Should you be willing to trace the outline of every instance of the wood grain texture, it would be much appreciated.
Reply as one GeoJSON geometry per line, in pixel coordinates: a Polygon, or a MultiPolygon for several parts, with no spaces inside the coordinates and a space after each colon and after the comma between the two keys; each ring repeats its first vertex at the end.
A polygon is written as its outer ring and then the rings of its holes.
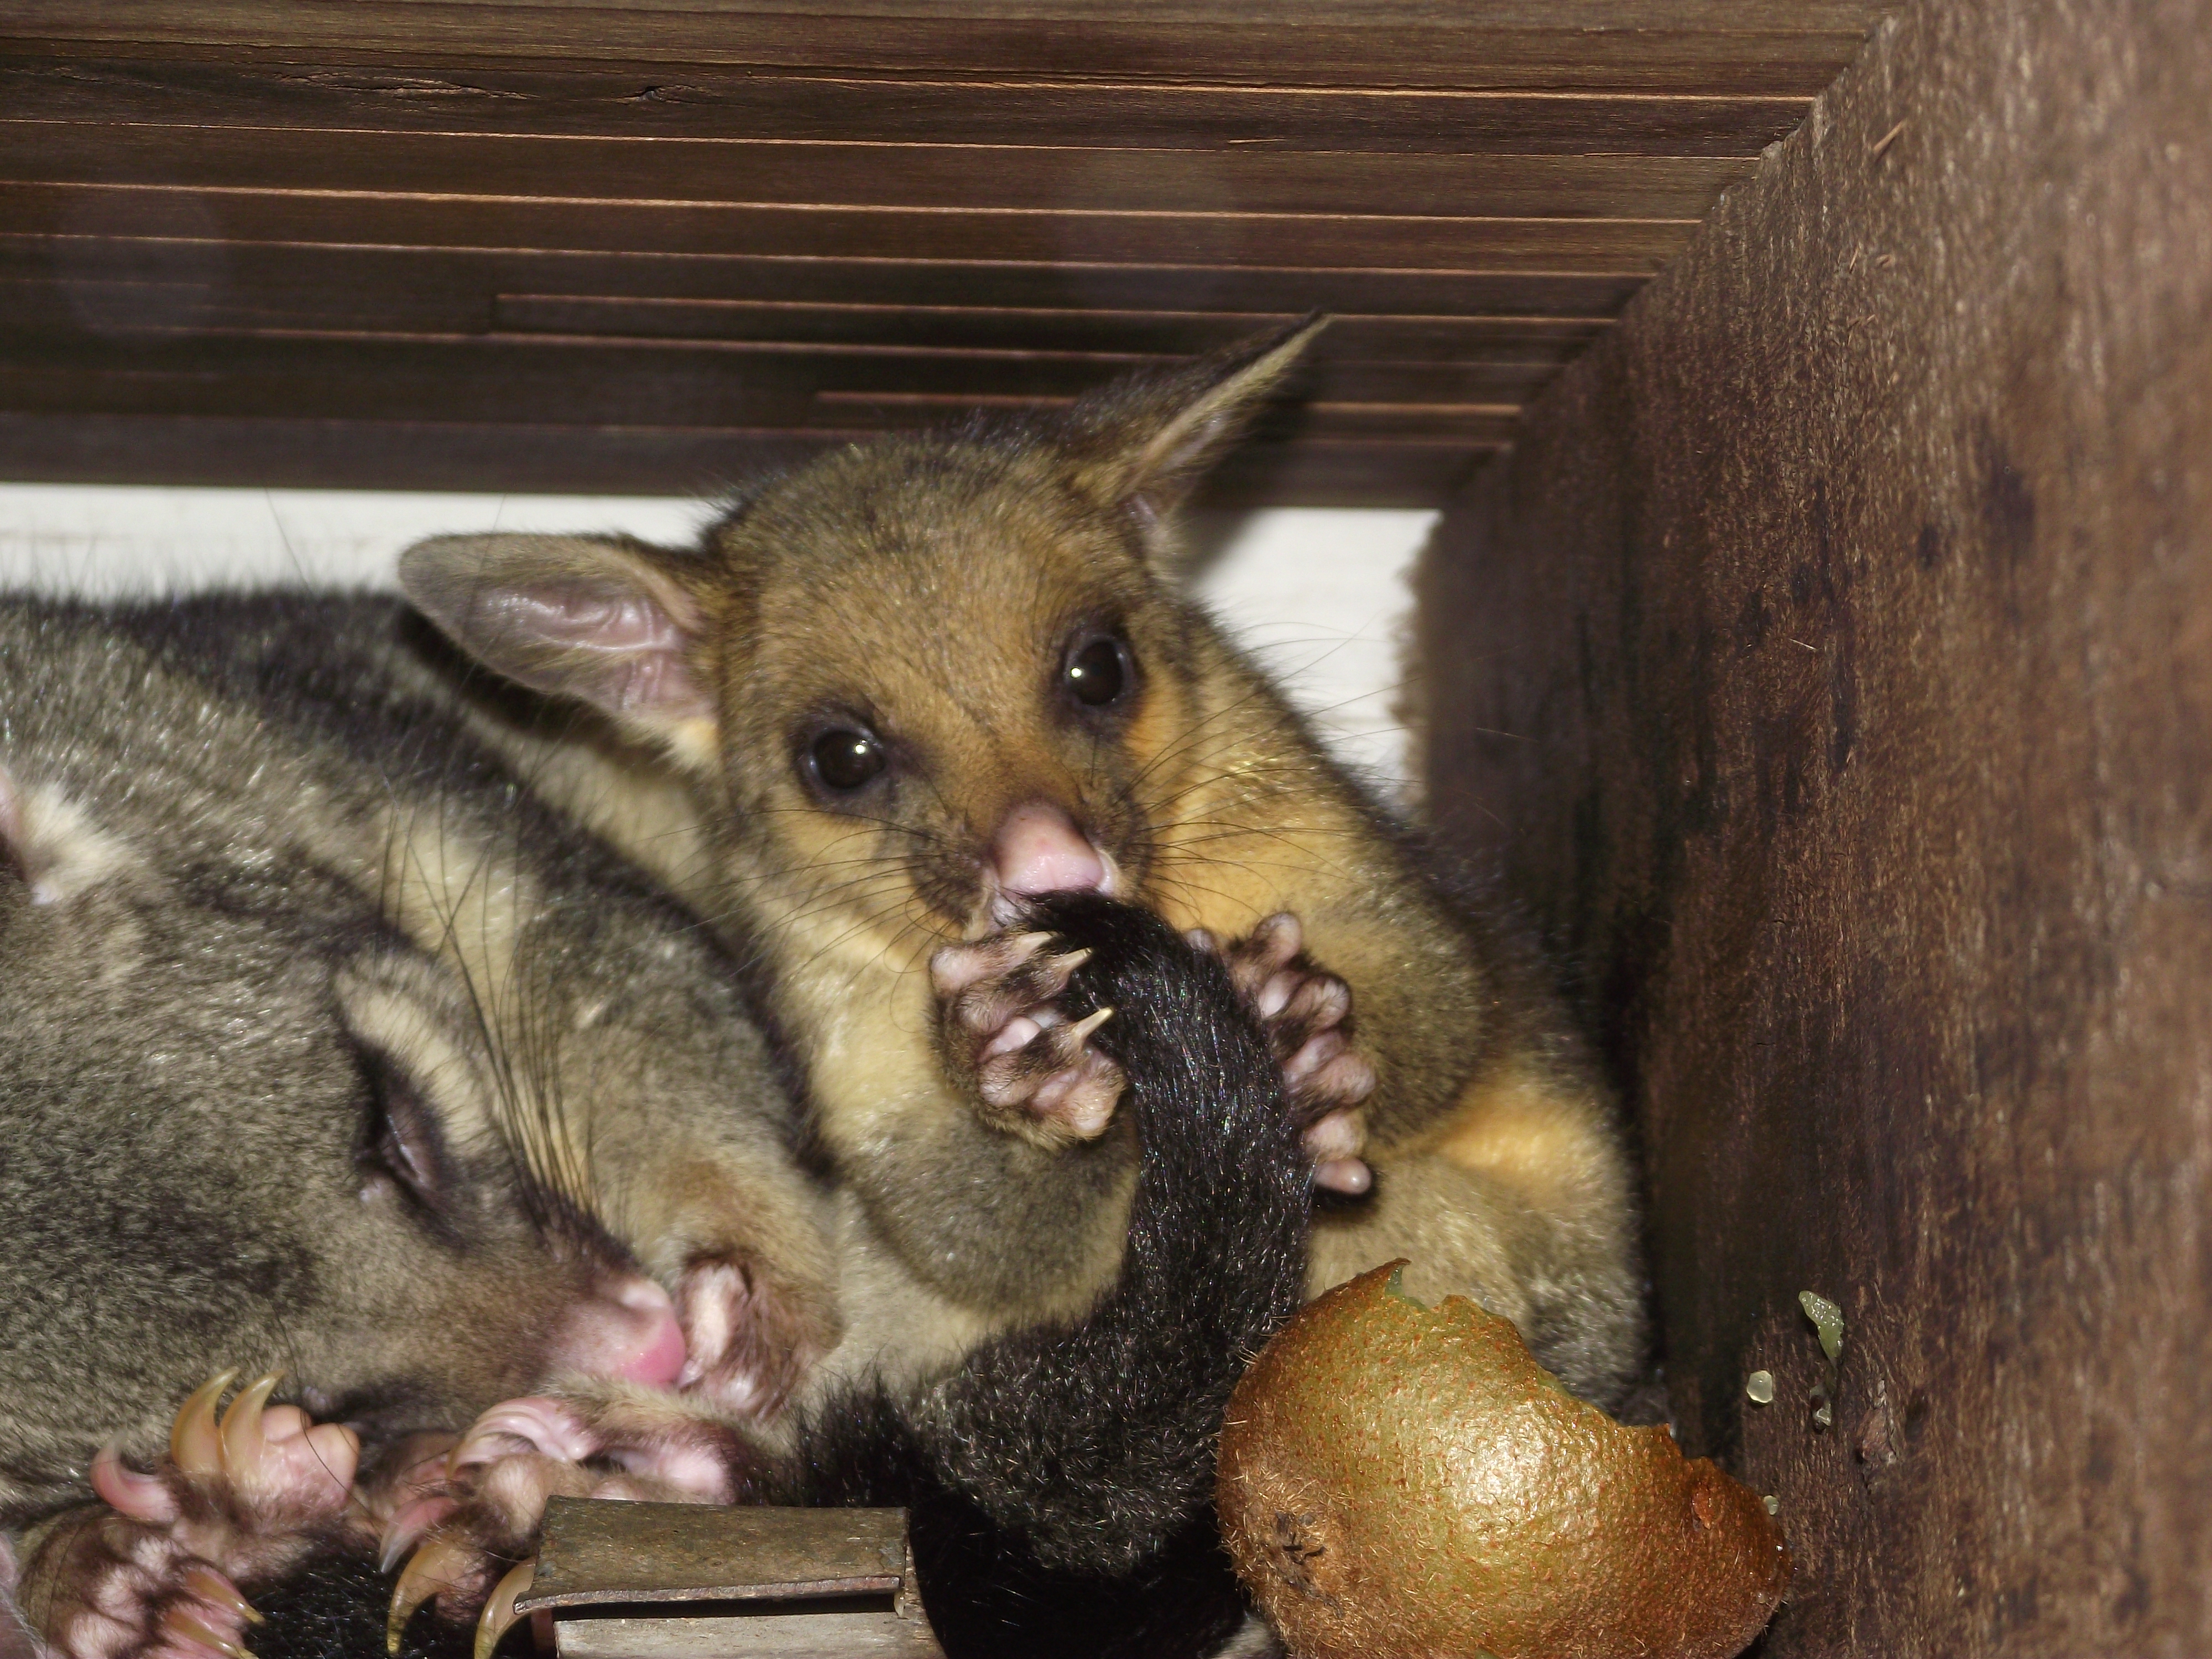
{"type": "Polygon", "coordinates": [[[818,65],[894,71],[1016,72],[1085,77],[1488,88],[1575,86],[1814,94],[1850,55],[1881,5],[1644,0],[1466,5],[1274,5],[1224,16],[1217,6],[1180,9],[962,5],[951,8],[840,6],[836,11],[709,4],[440,3],[435,0],[144,0],[126,8],[85,6],[76,0],[13,0],[3,27],[14,40],[290,50],[325,59],[401,52],[589,61],[613,58],[767,66],[818,65]]]}
{"type": "Polygon", "coordinates": [[[1536,405],[1524,441],[1451,512],[1424,579],[1436,809],[1463,845],[1494,860],[1574,958],[1638,1110],[1650,1168],[1653,1248],[1677,1431],[1779,1502],[1798,1575],[1761,1655],[2197,1656],[2212,1637],[2212,6],[2204,0],[1933,0],[1908,8],[1753,184],[1731,195],[1688,252],[1536,405]],[[1838,1301],[1849,1322],[1829,1430],[1811,1417],[1827,1368],[1796,1296],[1809,1288],[1838,1301]],[[1773,1374],[1774,1404],[1746,1400],[1753,1370],[1773,1374]]]}
{"type": "MultiPolygon", "coordinates": [[[[761,471],[794,466],[832,447],[877,435],[872,428],[564,425],[507,421],[336,420],[276,417],[0,413],[0,479],[64,483],[600,494],[723,495],[761,471]]],[[[1194,504],[1204,508],[1244,509],[1264,506],[1425,507],[1453,495],[1497,445],[1350,440],[1331,443],[1255,444],[1242,447],[1209,477],[1194,504]]]]}
{"type": "Polygon", "coordinates": [[[1317,352],[1310,410],[1273,416],[1224,490],[1273,483],[1331,501],[1360,495],[1349,468],[1376,467],[1367,500],[1397,504],[1418,479],[1442,486],[1510,436],[1516,408],[1590,341],[1859,46],[1880,0],[1492,0],[1459,8],[1394,0],[1262,0],[1231,15],[1193,0],[860,0],[824,9],[749,0],[21,0],[0,9],[0,412],[18,416],[5,465],[106,473],[118,434],[157,432],[145,465],[172,477],[247,470],[407,484],[404,463],[485,488],[517,487],[599,430],[615,435],[597,488],[672,489],[708,459],[807,453],[823,434],[944,420],[967,398],[1014,408],[1064,400],[1122,368],[1172,361],[1313,309],[1345,314],[1317,352]],[[309,433],[239,457],[206,443],[224,424],[287,419],[364,440],[353,455],[309,433]],[[437,453],[428,434],[475,425],[478,439],[437,453]]]}
{"type": "Polygon", "coordinates": [[[1608,320],[1644,282],[1643,273],[1381,270],[1264,265],[1136,265],[1079,262],[820,258],[768,253],[714,254],[576,253],[528,249],[443,249],[281,244],[258,246],[246,262],[218,238],[185,234],[133,238],[72,233],[56,235],[0,234],[0,277],[56,289],[109,282],[156,283],[205,291],[210,301],[285,307],[330,319],[331,306],[387,307],[392,315],[447,316],[455,299],[473,306],[459,326],[483,327],[495,295],[685,301],[927,308],[989,307],[1056,312],[1075,327],[1087,313],[1201,313],[1221,318],[1291,316],[1317,308],[1343,314],[1450,319],[1553,317],[1608,320]]]}
{"type": "Polygon", "coordinates": [[[354,131],[897,143],[975,143],[1139,149],[1474,154],[1499,153],[1748,157],[1796,127],[1808,95],[1612,90],[1474,91],[1403,86],[1224,85],[1137,78],[1069,80],[1003,75],[969,80],[793,70],[730,71],[700,64],[525,68],[410,55],[402,63],[270,62],[266,53],[198,52],[185,58],[88,56],[57,43],[36,56],[0,53],[0,106],[20,118],[354,131]]]}
{"type": "Polygon", "coordinates": [[[1749,174],[1750,161],[1698,157],[1259,153],[775,140],[582,138],[545,136],[470,135],[0,119],[0,178],[24,183],[199,187],[210,190],[446,194],[461,179],[472,197],[560,198],[577,204],[646,200],[698,205],[893,208],[914,211],[974,209],[1082,213],[1362,215],[1385,203],[1395,217],[1700,219],[1723,187],[1749,174]]]}

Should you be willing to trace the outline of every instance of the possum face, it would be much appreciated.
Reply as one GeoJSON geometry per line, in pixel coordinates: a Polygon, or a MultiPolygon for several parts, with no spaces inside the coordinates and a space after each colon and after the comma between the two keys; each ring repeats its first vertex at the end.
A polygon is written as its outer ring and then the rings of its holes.
{"type": "Polygon", "coordinates": [[[1211,750],[1207,627],[1170,581],[1164,521],[1182,494],[1284,375],[1317,325],[1232,349],[1170,377],[1109,386],[1046,427],[892,442],[838,453],[759,491],[714,530],[696,555],[581,538],[454,537],[410,549],[400,568],[409,594],[465,648],[527,684],[582,697],[721,781],[761,873],[802,913],[836,911],[871,948],[901,941],[915,949],[1006,924],[1024,897],[1072,890],[1170,899],[1163,838],[1204,836],[1184,803],[1211,750]]]}
{"type": "Polygon", "coordinates": [[[74,1463],[106,1436],[155,1442],[183,1395],[224,1366],[281,1370],[313,1412],[380,1431],[465,1421],[469,1412],[569,1366],[666,1381],[682,1357],[665,1295],[605,1256],[586,1221],[541,1200],[500,1121],[496,1060],[453,975],[387,928],[360,896],[309,866],[155,854],[106,830],[62,796],[0,771],[0,1209],[9,1243],[0,1252],[0,1447],[11,1470],[74,1463]]]}

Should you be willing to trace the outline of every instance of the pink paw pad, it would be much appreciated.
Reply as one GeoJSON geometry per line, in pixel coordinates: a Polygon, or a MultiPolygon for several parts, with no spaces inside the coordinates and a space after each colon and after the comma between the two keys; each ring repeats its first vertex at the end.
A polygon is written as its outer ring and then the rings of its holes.
{"type": "Polygon", "coordinates": [[[1003,1118],[1049,1127],[1057,1136],[1093,1139],[1109,1126],[1126,1082],[1118,1066],[1088,1044],[1089,1036],[1111,1015],[1103,1009],[1079,1021],[1071,1021],[1054,1003],[1087,952],[1050,952],[1051,934],[1019,932],[939,951],[930,963],[933,982],[942,1001],[945,1041],[955,1066],[969,1073],[983,1106],[1003,1118]]]}
{"type": "Polygon", "coordinates": [[[1247,938],[1224,948],[1204,929],[1188,935],[1194,946],[1219,953],[1237,988],[1258,1015],[1277,1059],[1297,1121],[1304,1125],[1304,1145],[1319,1186],[1346,1194],[1364,1193],[1372,1185],[1372,1174],[1359,1155],[1364,1146],[1364,1125],[1358,1108],[1376,1086],[1374,1068],[1352,1046],[1349,1030],[1352,1000],[1348,984],[1304,959],[1303,927],[1293,915],[1280,913],[1265,919],[1247,938]]]}

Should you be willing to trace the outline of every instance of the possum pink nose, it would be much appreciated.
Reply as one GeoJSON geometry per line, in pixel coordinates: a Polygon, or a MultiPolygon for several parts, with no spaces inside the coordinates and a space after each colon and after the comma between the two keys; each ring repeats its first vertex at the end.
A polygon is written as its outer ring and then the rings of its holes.
{"type": "Polygon", "coordinates": [[[1056,806],[1039,802],[1018,806],[1003,820],[993,844],[993,864],[1001,890],[1010,894],[1032,896],[1060,891],[1098,889],[1105,881],[1107,867],[1098,854],[1066,814],[1056,806]]]}
{"type": "Polygon", "coordinates": [[[655,1387],[672,1386],[684,1369],[686,1355],[684,1337],[669,1296],[656,1283],[627,1273],[604,1283],[598,1296],[582,1310],[563,1360],[566,1365],[592,1376],[616,1378],[655,1387]]]}

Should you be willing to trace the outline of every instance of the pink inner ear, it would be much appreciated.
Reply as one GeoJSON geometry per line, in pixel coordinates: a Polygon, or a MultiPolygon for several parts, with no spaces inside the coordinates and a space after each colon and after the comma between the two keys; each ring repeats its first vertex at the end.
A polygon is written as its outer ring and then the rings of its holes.
{"type": "Polygon", "coordinates": [[[510,592],[498,596],[499,607],[509,612],[512,623],[522,631],[550,641],[591,649],[617,652],[678,650],[683,642],[681,630],[661,607],[641,595],[612,592],[592,584],[510,592]]]}
{"type": "Polygon", "coordinates": [[[570,668],[551,680],[534,679],[526,664],[510,666],[521,678],[548,689],[576,695],[611,712],[631,712],[685,718],[711,712],[684,659],[688,636],[676,618],[653,597],[624,586],[585,581],[517,588],[490,596],[500,634],[555,648],[569,658],[570,668]]]}

